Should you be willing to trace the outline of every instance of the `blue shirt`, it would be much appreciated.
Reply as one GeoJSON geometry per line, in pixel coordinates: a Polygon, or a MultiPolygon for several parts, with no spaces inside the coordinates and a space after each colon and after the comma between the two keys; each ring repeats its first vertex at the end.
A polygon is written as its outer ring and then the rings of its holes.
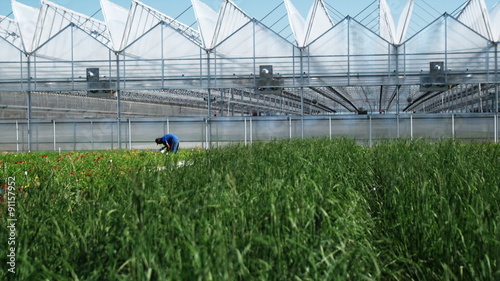
{"type": "Polygon", "coordinates": [[[177,140],[178,142],[178,137],[175,135],[171,134],[168,134],[164,135],[161,139],[163,144],[167,144],[167,143],[171,146],[174,140],[177,140]]]}

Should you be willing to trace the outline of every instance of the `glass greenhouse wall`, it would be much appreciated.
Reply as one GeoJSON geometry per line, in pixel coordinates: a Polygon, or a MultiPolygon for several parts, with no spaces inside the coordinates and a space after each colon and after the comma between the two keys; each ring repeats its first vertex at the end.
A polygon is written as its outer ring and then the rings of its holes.
{"type": "Polygon", "coordinates": [[[250,144],[254,142],[298,138],[325,138],[346,137],[355,139],[358,144],[369,147],[378,142],[396,138],[437,140],[444,139],[455,139],[467,142],[497,142],[500,128],[497,115],[489,113],[483,114],[444,114],[440,115],[422,114],[402,115],[397,118],[392,115],[367,115],[307,116],[303,118],[299,116],[243,117],[221,117],[213,118],[191,117],[155,118],[123,118],[118,122],[113,118],[33,120],[0,120],[0,131],[9,133],[0,135],[0,146],[3,151],[19,152],[26,151],[91,150],[104,149],[156,149],[154,139],[165,133],[175,133],[181,137],[181,149],[206,148],[219,147],[236,143],[250,144]]]}

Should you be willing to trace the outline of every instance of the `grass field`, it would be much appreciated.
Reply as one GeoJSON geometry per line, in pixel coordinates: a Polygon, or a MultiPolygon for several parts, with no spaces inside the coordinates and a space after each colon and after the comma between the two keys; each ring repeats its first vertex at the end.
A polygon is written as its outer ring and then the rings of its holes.
{"type": "Polygon", "coordinates": [[[255,143],[249,146],[238,145],[205,151],[185,151],[169,156],[149,151],[40,152],[24,154],[3,154],[0,171],[3,190],[0,213],[2,228],[0,235],[1,263],[0,280],[358,280],[500,280],[500,144],[465,144],[453,141],[434,142],[397,140],[380,143],[371,148],[362,147],[348,139],[309,139],[255,143]]]}

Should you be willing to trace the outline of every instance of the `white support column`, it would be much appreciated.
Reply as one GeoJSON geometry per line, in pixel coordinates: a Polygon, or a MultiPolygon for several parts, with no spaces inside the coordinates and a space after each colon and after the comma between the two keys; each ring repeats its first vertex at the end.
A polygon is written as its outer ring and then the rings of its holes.
{"type": "Polygon", "coordinates": [[[90,135],[91,147],[92,151],[94,149],[94,145],[93,130],[93,120],[90,120],[90,135]]]}
{"type": "Polygon", "coordinates": [[[397,120],[397,136],[399,139],[400,135],[400,97],[399,86],[397,86],[396,89],[396,95],[397,102],[396,106],[397,110],[396,116],[397,120]]]}
{"type": "Polygon", "coordinates": [[[333,118],[329,117],[329,138],[332,139],[332,119],[333,118]]]}
{"type": "Polygon", "coordinates": [[[208,123],[208,118],[205,118],[205,145],[205,149],[209,149],[209,145],[208,126],[209,126],[208,123]]]}
{"type": "Polygon", "coordinates": [[[372,115],[370,112],[369,117],[369,146],[371,149],[372,145],[372,115]]]}
{"type": "Polygon", "coordinates": [[[498,143],[498,114],[495,114],[494,117],[494,142],[497,143],[498,143]]]}
{"type": "Polygon", "coordinates": [[[250,123],[249,121],[250,129],[250,143],[253,143],[253,131],[252,118],[250,118],[250,123]]]}
{"type": "Polygon", "coordinates": [[[411,114],[410,117],[410,139],[413,140],[413,114],[411,114]]]}
{"type": "Polygon", "coordinates": [[[452,125],[452,138],[454,141],[455,137],[455,121],[454,114],[451,115],[452,125]]]}
{"type": "Polygon", "coordinates": [[[17,119],[15,125],[16,123],[16,152],[19,152],[19,126],[18,121],[17,119]]]}
{"type": "Polygon", "coordinates": [[[57,147],[56,142],[56,122],[54,118],[53,121],[53,148],[55,152],[57,148],[55,147],[57,147]]]}
{"type": "Polygon", "coordinates": [[[131,129],[131,121],[129,117],[128,120],[128,136],[129,144],[128,149],[132,149],[132,139],[131,141],[132,136],[131,129]]]}
{"type": "Polygon", "coordinates": [[[247,145],[247,118],[244,118],[244,144],[247,145]]]}

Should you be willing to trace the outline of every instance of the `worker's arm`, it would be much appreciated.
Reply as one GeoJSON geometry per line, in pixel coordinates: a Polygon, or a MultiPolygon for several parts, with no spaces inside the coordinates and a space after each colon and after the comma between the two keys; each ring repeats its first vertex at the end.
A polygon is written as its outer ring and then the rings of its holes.
{"type": "Polygon", "coordinates": [[[160,149],[161,154],[162,153],[171,151],[170,150],[170,146],[167,142],[165,145],[165,146],[160,149]]]}

